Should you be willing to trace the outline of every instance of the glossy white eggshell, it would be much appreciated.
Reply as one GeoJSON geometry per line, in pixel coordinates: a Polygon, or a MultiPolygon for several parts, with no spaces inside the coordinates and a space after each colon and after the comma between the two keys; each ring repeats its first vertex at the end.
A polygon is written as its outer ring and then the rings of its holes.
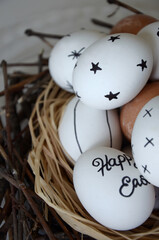
{"type": "Polygon", "coordinates": [[[72,83],[72,73],[77,60],[87,47],[102,37],[106,35],[106,34],[97,31],[89,30],[80,30],[80,31],[69,34],[65,36],[56,43],[52,50],[50,54],[49,61],[49,70],[51,75],[54,80],[59,86],[67,91],[72,92],[73,92],[72,83]]]}
{"type": "Polygon", "coordinates": [[[95,109],[84,104],[76,97],[73,97],[71,101],[68,104],[64,111],[60,121],[58,130],[59,138],[63,146],[67,153],[71,156],[74,161],[76,161],[80,155],[82,153],[91,148],[98,146],[107,146],[116,148],[120,149],[122,142],[122,135],[119,120],[119,116],[117,110],[107,110],[107,111],[95,109]]]}
{"type": "Polygon", "coordinates": [[[157,96],[153,98],[147,103],[146,103],[139,113],[137,117],[133,128],[131,141],[133,157],[139,170],[149,182],[158,187],[159,187],[159,96],[157,96]]]}
{"type": "Polygon", "coordinates": [[[79,199],[89,214],[97,221],[106,227],[118,230],[127,230],[135,228],[142,224],[150,215],[154,206],[155,198],[155,194],[154,187],[146,181],[135,166],[132,158],[120,151],[112,148],[99,147],[94,149],[93,149],[86,152],[81,155],[75,165],[73,175],[74,186],[79,199]]]}
{"type": "Polygon", "coordinates": [[[82,102],[90,106],[94,107],[98,109],[111,109],[119,107],[125,104],[135,97],[141,90],[145,85],[148,80],[152,70],[153,61],[152,52],[149,46],[143,39],[138,36],[131,34],[126,33],[117,34],[109,35],[99,40],[86,49],[84,53],[80,57],[77,62],[77,66],[75,68],[73,72],[73,87],[75,92],[82,102]]]}
{"type": "Polygon", "coordinates": [[[153,66],[152,72],[150,78],[152,80],[159,80],[159,21],[152,23],[146,26],[139,31],[138,36],[142,37],[147,43],[151,47],[153,54],[154,61],[153,66]]]}

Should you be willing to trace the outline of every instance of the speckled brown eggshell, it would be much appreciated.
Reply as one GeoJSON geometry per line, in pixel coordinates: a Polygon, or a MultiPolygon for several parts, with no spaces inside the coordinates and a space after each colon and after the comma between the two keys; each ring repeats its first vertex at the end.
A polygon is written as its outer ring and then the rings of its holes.
{"type": "Polygon", "coordinates": [[[110,34],[119,33],[129,33],[136,34],[144,27],[149,24],[157,21],[157,19],[151,16],[146,15],[142,14],[136,14],[124,18],[119,21],[111,30],[110,34]]]}
{"type": "Polygon", "coordinates": [[[159,82],[157,81],[153,82],[150,82],[146,84],[146,85],[138,95],[132,100],[128,103],[124,105],[121,109],[120,116],[120,123],[122,131],[125,137],[130,141],[131,141],[132,130],[134,125],[134,123],[138,114],[142,108],[149,100],[158,95],[159,95],[159,82]]]}

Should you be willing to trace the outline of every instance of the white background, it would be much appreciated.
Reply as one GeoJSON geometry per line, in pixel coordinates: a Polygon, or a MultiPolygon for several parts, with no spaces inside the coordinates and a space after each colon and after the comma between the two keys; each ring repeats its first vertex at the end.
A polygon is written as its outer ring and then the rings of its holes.
{"type": "MultiPolygon", "coordinates": [[[[110,18],[106,17],[116,9],[116,5],[109,5],[106,0],[0,0],[0,61],[4,58],[7,62],[24,61],[37,57],[37,54],[41,52],[42,49],[45,49],[47,57],[48,56],[50,49],[38,39],[34,37],[27,37],[24,33],[25,29],[30,28],[34,29],[34,30],[48,33],[65,34],[78,30],[84,27],[88,29],[99,29],[109,33],[109,29],[96,26],[90,22],[90,18],[96,18],[114,24],[123,17],[132,14],[130,11],[120,8],[116,15],[110,18]]],[[[159,18],[159,0],[129,0],[125,1],[121,0],[152,16],[159,18]]]]}

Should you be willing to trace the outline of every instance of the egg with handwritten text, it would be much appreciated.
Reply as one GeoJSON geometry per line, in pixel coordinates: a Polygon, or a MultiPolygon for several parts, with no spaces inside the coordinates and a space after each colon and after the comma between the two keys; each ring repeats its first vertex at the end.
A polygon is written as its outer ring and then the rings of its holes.
{"type": "Polygon", "coordinates": [[[52,77],[57,84],[62,88],[66,90],[66,91],[73,92],[72,83],[72,73],[77,60],[80,56],[84,52],[86,48],[96,41],[107,34],[99,32],[98,31],[88,30],[79,30],[81,31],[74,32],[65,36],[58,41],[53,48],[50,54],[49,61],[49,70],[52,77]]]}
{"type": "Polygon", "coordinates": [[[159,116],[159,96],[157,96],[153,98],[143,106],[136,119],[134,125],[132,132],[131,145],[132,143],[132,151],[134,159],[138,168],[141,173],[149,182],[158,187],[159,187],[159,122],[158,124],[159,116]]]}
{"type": "Polygon", "coordinates": [[[85,50],[78,60],[73,72],[73,87],[76,94],[80,99],[83,103],[96,108],[104,110],[113,109],[121,106],[125,104],[135,97],[141,90],[145,85],[148,80],[152,70],[153,60],[151,48],[149,46],[144,40],[136,35],[125,33],[109,35],[100,39],[85,50]]]}
{"type": "Polygon", "coordinates": [[[154,186],[149,183],[141,174],[138,170],[132,158],[121,151],[112,148],[104,147],[99,147],[87,151],[81,155],[75,165],[73,173],[73,181],[75,190],[80,201],[89,214],[97,221],[104,226],[117,230],[128,230],[136,228],[147,220],[153,209],[155,202],[155,193],[154,186]]]}
{"type": "Polygon", "coordinates": [[[75,162],[80,155],[80,154],[91,148],[99,146],[107,146],[116,148],[120,149],[122,142],[122,135],[120,126],[119,117],[118,113],[116,109],[112,110],[100,110],[87,106],[80,101],[77,97],[73,97],[64,110],[63,114],[60,121],[58,130],[59,136],[61,143],[65,150],[71,157],[75,162]]]}
{"type": "Polygon", "coordinates": [[[159,80],[159,21],[152,23],[146,26],[139,31],[138,36],[142,37],[145,42],[151,47],[153,54],[154,62],[152,72],[150,78],[152,80],[159,80]]]}

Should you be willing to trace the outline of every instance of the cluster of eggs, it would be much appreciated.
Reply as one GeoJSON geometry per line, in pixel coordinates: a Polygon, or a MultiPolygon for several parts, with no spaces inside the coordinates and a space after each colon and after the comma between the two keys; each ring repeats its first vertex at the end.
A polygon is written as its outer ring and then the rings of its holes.
{"type": "Polygon", "coordinates": [[[143,15],[135,15],[125,19],[125,30],[123,20],[115,26],[110,34],[107,34],[96,31],[81,30],[67,35],[58,41],[50,54],[49,63],[49,68],[51,76],[59,86],[67,91],[75,93],[65,108],[60,121],[58,130],[59,138],[66,154],[74,161],[73,179],[74,187],[80,201],[93,218],[103,225],[116,230],[129,230],[137,227],[147,220],[154,208],[155,200],[155,188],[159,187],[159,161],[158,157],[159,153],[159,126],[158,122],[159,116],[159,82],[153,80],[159,80],[159,22],[155,19],[151,17],[143,15]],[[131,153],[123,150],[123,138],[131,143],[131,153]],[[136,29],[134,32],[135,21],[136,23],[136,29]]]}

